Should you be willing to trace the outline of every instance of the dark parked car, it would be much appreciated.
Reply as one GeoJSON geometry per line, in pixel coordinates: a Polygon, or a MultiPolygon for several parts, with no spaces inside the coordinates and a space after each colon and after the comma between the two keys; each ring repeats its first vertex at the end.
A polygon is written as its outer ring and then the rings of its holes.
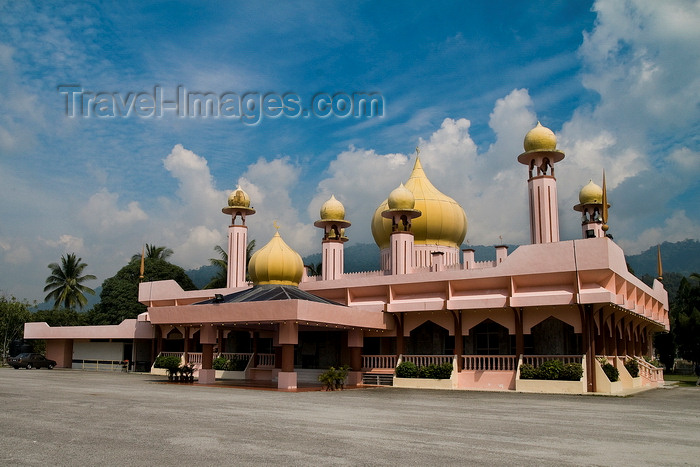
{"type": "Polygon", "coordinates": [[[56,366],[56,362],[50,359],[46,359],[43,355],[35,353],[22,353],[16,356],[8,358],[7,363],[16,369],[23,367],[28,369],[45,367],[51,369],[56,366]]]}

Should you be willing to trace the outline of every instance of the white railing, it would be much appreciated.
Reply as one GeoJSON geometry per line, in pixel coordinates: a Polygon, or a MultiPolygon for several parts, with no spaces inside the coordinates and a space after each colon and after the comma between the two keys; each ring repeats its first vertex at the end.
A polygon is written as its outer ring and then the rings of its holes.
{"type": "Polygon", "coordinates": [[[463,370],[488,371],[515,371],[517,368],[517,356],[487,355],[462,355],[463,366],[463,370]]]}
{"type": "Polygon", "coordinates": [[[252,357],[253,353],[220,353],[219,356],[224,358],[228,360],[248,360],[252,357]]]}
{"type": "Polygon", "coordinates": [[[362,369],[394,369],[397,364],[397,355],[362,355],[362,369]]]}
{"type": "Polygon", "coordinates": [[[440,365],[444,363],[453,363],[454,355],[402,355],[402,361],[409,361],[415,364],[419,367],[426,366],[432,364],[440,365]]]}
{"type": "Polygon", "coordinates": [[[105,360],[83,359],[74,359],[72,362],[72,368],[76,369],[76,364],[81,366],[78,367],[83,370],[104,371],[128,371],[128,363],[122,360],[105,360]]]}
{"type": "Polygon", "coordinates": [[[188,362],[189,364],[200,365],[201,367],[202,361],[202,353],[200,352],[188,352],[188,362]]]}
{"type": "Polygon", "coordinates": [[[565,364],[570,363],[577,363],[582,364],[583,360],[582,355],[522,355],[522,364],[529,364],[536,367],[549,360],[558,360],[565,364]]]}
{"type": "Polygon", "coordinates": [[[636,359],[638,363],[640,376],[654,382],[663,381],[663,368],[658,368],[649,363],[642,357],[637,357],[636,359]]]}
{"type": "Polygon", "coordinates": [[[180,358],[182,358],[184,353],[182,352],[160,352],[159,356],[165,356],[163,357],[174,356],[180,358]]]}
{"type": "Polygon", "coordinates": [[[269,354],[259,353],[261,354],[257,354],[258,362],[257,367],[270,367],[274,368],[275,364],[275,354],[269,354]]]}

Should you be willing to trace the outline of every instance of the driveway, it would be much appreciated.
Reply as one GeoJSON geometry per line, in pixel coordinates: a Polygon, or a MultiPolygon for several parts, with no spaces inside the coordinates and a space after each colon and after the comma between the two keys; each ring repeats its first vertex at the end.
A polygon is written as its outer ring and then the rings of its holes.
{"type": "Polygon", "coordinates": [[[346,390],[341,392],[283,392],[164,383],[165,378],[144,374],[82,372],[75,370],[17,370],[0,368],[0,465],[455,465],[697,465],[700,461],[700,390],[694,387],[652,390],[629,397],[575,396],[379,388],[346,390]]]}

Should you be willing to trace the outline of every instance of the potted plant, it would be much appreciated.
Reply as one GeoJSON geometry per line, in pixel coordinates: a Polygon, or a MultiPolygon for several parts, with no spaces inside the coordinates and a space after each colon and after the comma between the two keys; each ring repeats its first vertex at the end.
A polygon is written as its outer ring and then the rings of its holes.
{"type": "Polygon", "coordinates": [[[180,377],[180,381],[185,382],[194,382],[194,365],[190,364],[180,366],[178,370],[180,377]]]}
{"type": "Polygon", "coordinates": [[[181,358],[174,356],[158,356],[154,364],[155,368],[163,368],[167,370],[168,376],[169,381],[176,381],[177,374],[180,367],[181,358]]]}

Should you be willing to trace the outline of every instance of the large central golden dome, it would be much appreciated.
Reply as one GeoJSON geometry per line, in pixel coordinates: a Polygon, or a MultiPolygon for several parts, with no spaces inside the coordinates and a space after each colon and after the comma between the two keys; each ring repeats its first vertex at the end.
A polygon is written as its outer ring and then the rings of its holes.
{"type": "Polygon", "coordinates": [[[274,284],[291,285],[297,286],[301,280],[303,272],[303,263],[300,255],[287,245],[277,231],[272,239],[263,247],[252,255],[249,262],[248,269],[250,277],[254,285],[274,284]]]}
{"type": "MultiPolygon", "coordinates": [[[[422,215],[412,220],[412,231],[414,235],[414,244],[419,245],[439,245],[459,248],[464,240],[467,230],[467,218],[463,209],[456,201],[440,192],[428,179],[421,165],[419,158],[417,158],[410,177],[404,185],[415,197],[415,203],[414,208],[421,211],[422,215]]],[[[387,199],[377,209],[373,216],[371,228],[374,239],[380,249],[388,248],[390,244],[390,237],[392,230],[391,220],[383,217],[381,213],[389,208],[387,199]]]]}

